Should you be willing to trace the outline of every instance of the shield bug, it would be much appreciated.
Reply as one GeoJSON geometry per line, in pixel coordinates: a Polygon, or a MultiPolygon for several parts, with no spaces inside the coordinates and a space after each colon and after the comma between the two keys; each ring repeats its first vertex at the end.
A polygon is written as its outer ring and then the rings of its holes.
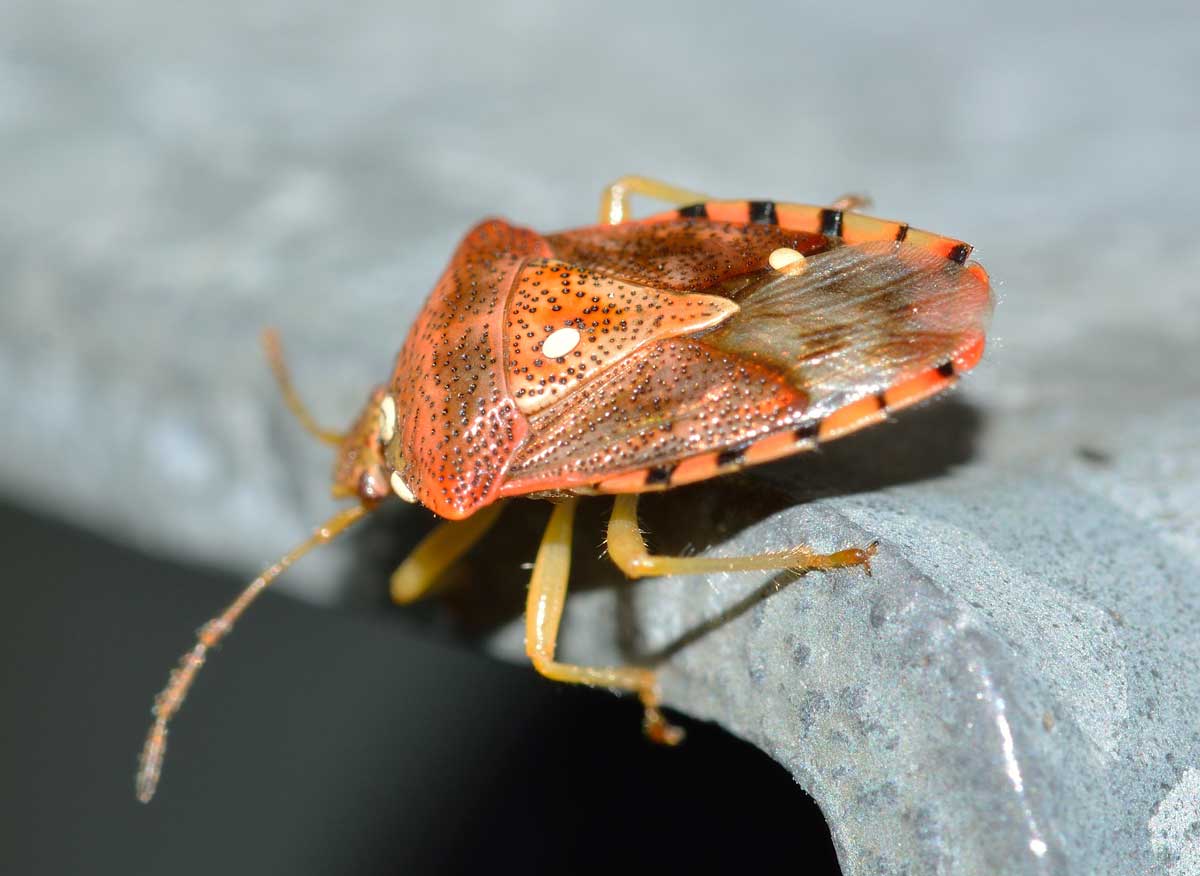
{"type": "Polygon", "coordinates": [[[444,519],[392,575],[391,594],[398,603],[414,600],[490,528],[505,501],[518,496],[551,499],[554,507],[532,570],[526,612],[526,651],[537,670],[552,679],[633,691],[644,705],[646,733],[669,744],[681,736],[660,714],[655,672],[647,667],[584,667],[555,661],[556,639],[567,587],[574,514],[579,495],[616,494],[606,537],[611,558],[629,577],[763,569],[825,570],[861,565],[868,571],[875,544],[822,554],[805,547],[754,556],[721,558],[650,555],[637,526],[638,494],[691,483],[809,449],[887,418],[888,414],[946,390],[979,361],[992,304],[988,278],[966,243],[857,213],[864,200],[851,196],[824,207],[765,201],[717,200],[642,177],[625,177],[604,191],[598,225],[544,235],[493,218],[469,231],[415,322],[387,382],[373,390],[361,415],[345,434],[319,430],[295,394],[272,336],[267,350],[289,406],[309,431],[337,448],[333,493],[356,501],[257,578],[220,615],[205,625],[157,698],[136,784],[139,799],[150,800],[160,774],[169,724],[206,657],[258,594],[309,549],[334,537],[391,496],[423,505],[444,519]],[[633,193],[675,203],[678,207],[640,220],[628,217],[628,199],[633,193]]]}

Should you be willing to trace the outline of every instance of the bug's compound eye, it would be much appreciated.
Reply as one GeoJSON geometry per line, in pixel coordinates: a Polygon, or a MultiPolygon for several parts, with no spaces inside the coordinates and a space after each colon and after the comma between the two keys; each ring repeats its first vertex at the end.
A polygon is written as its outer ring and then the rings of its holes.
{"type": "Polygon", "coordinates": [[[376,469],[362,471],[359,479],[358,494],[365,499],[372,501],[383,499],[388,493],[388,487],[376,469]]]}

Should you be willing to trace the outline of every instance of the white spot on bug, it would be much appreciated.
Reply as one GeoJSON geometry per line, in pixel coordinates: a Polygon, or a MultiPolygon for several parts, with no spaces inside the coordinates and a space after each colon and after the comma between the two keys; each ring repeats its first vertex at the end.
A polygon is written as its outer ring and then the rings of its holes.
{"type": "Polygon", "coordinates": [[[572,327],[565,327],[555,331],[547,337],[542,346],[542,353],[546,358],[555,359],[565,356],[575,349],[581,339],[580,331],[572,327]]]}
{"type": "Polygon", "coordinates": [[[786,247],[782,247],[771,252],[768,258],[769,265],[774,269],[781,272],[798,273],[806,267],[806,258],[799,251],[786,247]]]}
{"type": "Polygon", "coordinates": [[[396,423],[396,410],[394,398],[389,395],[385,395],[379,404],[380,418],[380,438],[383,443],[390,443],[394,436],[396,423]]]}
{"type": "Polygon", "coordinates": [[[398,472],[393,471],[389,479],[392,490],[399,498],[408,503],[416,503],[416,499],[414,494],[400,476],[398,472]]]}

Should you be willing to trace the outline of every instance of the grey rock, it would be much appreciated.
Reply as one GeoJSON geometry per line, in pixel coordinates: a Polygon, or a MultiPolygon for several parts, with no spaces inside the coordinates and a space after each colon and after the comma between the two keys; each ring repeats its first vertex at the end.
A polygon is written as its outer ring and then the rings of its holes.
{"type": "MultiPolygon", "coordinates": [[[[1023,2],[973,14],[957,5],[884,4],[811,14],[764,4],[699,4],[688,17],[636,3],[567,7],[514,2],[469,19],[451,7],[366,4],[335,15],[315,2],[173,5],[8,4],[0,50],[0,488],[9,496],[154,550],[250,570],[275,556],[327,513],[327,456],[292,425],[276,399],[255,341],[261,326],[280,326],[306,396],[331,422],[346,422],[387,368],[412,317],[463,229],[492,212],[547,230],[590,222],[600,184],[624,172],[647,172],[721,195],[818,200],[865,188],[887,214],[973,241],[998,285],[1000,301],[987,360],[956,396],[803,459],[643,503],[656,545],[734,553],[808,542],[823,549],[881,539],[874,578],[851,572],[788,581],[747,574],[624,583],[596,557],[599,509],[580,522],[578,585],[564,621],[563,655],[585,662],[662,657],[667,701],[685,713],[717,721],[780,760],[823,806],[846,874],[1200,874],[1200,596],[1200,249],[1195,243],[1200,76],[1194,12],[1183,4],[1132,17],[1117,3],[1076,12],[1023,2]]],[[[310,600],[346,599],[351,564],[389,539],[412,543],[429,521],[412,510],[299,566],[283,585],[310,600]]],[[[533,532],[476,559],[517,582],[535,544],[533,532]]],[[[521,627],[511,622],[486,636],[496,653],[519,656],[521,627]]]]}

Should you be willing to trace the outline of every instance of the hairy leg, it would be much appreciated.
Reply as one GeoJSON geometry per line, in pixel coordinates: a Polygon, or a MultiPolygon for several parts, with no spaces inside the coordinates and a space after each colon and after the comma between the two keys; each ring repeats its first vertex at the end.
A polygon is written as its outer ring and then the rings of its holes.
{"type": "Polygon", "coordinates": [[[682,731],[666,722],[659,708],[659,695],[656,676],[651,669],[629,666],[596,668],[558,662],[555,658],[557,638],[568,586],[573,523],[578,500],[573,497],[558,502],[555,506],[538,551],[529,586],[526,614],[526,651],[537,671],[548,678],[565,682],[622,689],[637,692],[644,707],[644,730],[652,740],[666,744],[676,744],[682,737],[682,731]]]}
{"type": "Polygon", "coordinates": [[[862,549],[850,548],[828,554],[821,554],[801,545],[789,550],[737,557],[680,557],[649,554],[637,522],[637,494],[616,495],[607,535],[608,551],[615,564],[630,578],[664,575],[763,570],[793,570],[799,572],[811,570],[828,570],[860,565],[870,574],[870,558],[876,553],[877,544],[873,543],[862,549]]]}

